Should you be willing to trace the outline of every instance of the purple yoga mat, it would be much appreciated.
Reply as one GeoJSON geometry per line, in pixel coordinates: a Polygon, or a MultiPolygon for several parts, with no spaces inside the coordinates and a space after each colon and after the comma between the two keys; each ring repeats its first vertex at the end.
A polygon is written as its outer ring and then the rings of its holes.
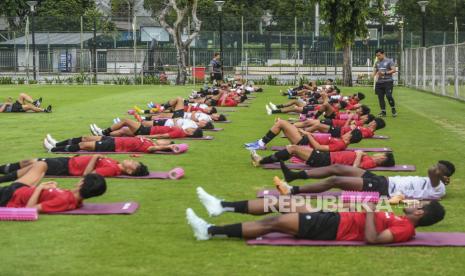
{"type": "MultiPolygon", "coordinates": [[[[416,171],[416,167],[413,165],[395,165],[397,166],[389,167],[377,167],[369,169],[367,170],[372,171],[416,171]]],[[[286,163],[289,169],[304,170],[309,170],[313,168],[303,163],[302,163],[286,163]]],[[[265,164],[261,166],[265,169],[280,169],[280,163],[273,163],[269,164],[265,164]]]]}
{"type": "MultiPolygon", "coordinates": [[[[366,152],[392,152],[392,149],[390,148],[348,148],[345,150],[350,151],[356,151],[358,150],[366,152]]],[[[287,147],[283,146],[272,146],[270,149],[273,151],[278,151],[283,150],[287,147]]]]}
{"type": "MultiPolygon", "coordinates": [[[[378,246],[417,246],[440,247],[465,247],[465,233],[455,232],[420,232],[416,234],[415,238],[409,241],[405,242],[377,245],[378,246]]],[[[259,238],[247,241],[247,245],[263,245],[286,246],[371,246],[363,241],[318,241],[301,239],[297,239],[288,235],[277,233],[271,233],[259,238]]]]}
{"type": "Polygon", "coordinates": [[[106,155],[111,154],[160,154],[175,155],[184,153],[186,152],[181,152],[177,153],[170,151],[157,151],[153,153],[137,152],[101,152],[83,151],[80,151],[76,152],[53,152],[51,153],[58,154],[74,154],[72,155],[81,154],[102,154],[106,155]]]}
{"type": "Polygon", "coordinates": [[[207,131],[214,132],[222,131],[225,129],[221,128],[215,128],[211,129],[203,129],[203,131],[207,131]]]}
{"type": "MultiPolygon", "coordinates": [[[[159,171],[161,172],[152,171],[146,176],[136,176],[122,175],[111,177],[105,177],[107,178],[111,178],[130,179],[170,179],[169,175],[169,171],[163,172],[159,171]]],[[[47,178],[80,178],[83,176],[60,176],[46,175],[47,178]]]]}
{"type": "MultiPolygon", "coordinates": [[[[342,191],[325,191],[327,192],[315,193],[302,193],[297,195],[302,196],[313,198],[329,196],[338,197],[342,194],[342,191]]],[[[276,197],[280,196],[280,194],[278,190],[274,189],[263,189],[265,190],[261,190],[257,191],[256,197],[258,198],[262,198],[265,196],[269,196],[276,197]]],[[[441,200],[441,198],[420,198],[422,199],[414,198],[406,198],[408,199],[429,200],[441,200]]]]}
{"type": "Polygon", "coordinates": [[[119,203],[84,203],[82,207],[78,209],[70,211],[63,212],[51,213],[49,214],[72,215],[99,215],[122,214],[132,214],[136,212],[140,205],[136,202],[121,202],[119,203]]]}
{"type": "Polygon", "coordinates": [[[215,123],[231,123],[233,122],[228,120],[226,121],[215,121],[215,123]]]}

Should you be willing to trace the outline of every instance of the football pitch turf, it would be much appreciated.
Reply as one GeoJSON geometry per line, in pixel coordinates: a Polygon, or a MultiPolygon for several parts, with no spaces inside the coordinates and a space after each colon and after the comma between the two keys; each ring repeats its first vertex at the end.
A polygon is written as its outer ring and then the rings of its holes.
{"type": "MultiPolygon", "coordinates": [[[[228,114],[232,124],[215,124],[226,129],[220,132],[207,132],[216,138],[211,141],[188,141],[190,151],[179,156],[165,155],[144,155],[137,159],[148,165],[151,170],[167,170],[179,166],[186,170],[185,178],[178,181],[156,180],[107,179],[107,193],[89,202],[138,201],[141,208],[133,215],[81,216],[41,215],[37,222],[0,222],[0,258],[2,265],[0,275],[153,275],[158,274],[181,275],[271,275],[314,274],[318,275],[381,274],[456,274],[465,272],[465,248],[444,248],[410,247],[388,248],[380,246],[351,247],[253,247],[238,239],[216,239],[200,242],[195,240],[185,218],[185,209],[191,207],[202,217],[215,224],[234,223],[259,218],[246,215],[228,213],[216,218],[210,218],[196,197],[195,188],[200,185],[208,192],[228,200],[242,200],[254,198],[258,189],[272,187],[272,177],[280,172],[251,167],[248,151],[243,148],[243,143],[261,138],[271,126],[276,116],[266,116],[264,106],[266,102],[282,103],[288,99],[279,95],[280,87],[264,87],[265,91],[257,96],[248,108],[240,108],[228,114]]],[[[48,132],[59,140],[89,134],[89,123],[95,123],[102,127],[108,127],[115,117],[128,117],[125,112],[135,104],[143,106],[149,101],[162,102],[176,96],[187,96],[193,87],[147,86],[0,86],[0,100],[24,92],[36,97],[43,96],[44,105],[53,104],[53,114],[1,114],[0,164],[33,157],[57,157],[43,150],[41,141],[48,132]]],[[[386,117],[387,127],[377,133],[390,136],[390,140],[363,140],[359,147],[392,147],[397,163],[417,165],[417,171],[408,173],[383,173],[383,175],[426,175],[427,168],[439,160],[448,160],[456,164],[456,173],[447,189],[447,195],[442,202],[447,211],[445,219],[435,226],[416,229],[423,231],[465,232],[465,167],[463,162],[465,147],[465,104],[409,89],[396,87],[394,94],[398,104],[399,118],[386,117]]],[[[342,88],[345,95],[361,90],[368,96],[365,101],[376,115],[379,111],[372,88],[342,88]]],[[[70,188],[78,181],[74,179],[57,179],[61,187],[70,188]]],[[[287,140],[276,138],[270,145],[285,145],[287,140]]],[[[115,155],[111,158],[122,160],[128,155],[115,155]]],[[[295,181],[302,184],[315,181],[295,181]]]]}

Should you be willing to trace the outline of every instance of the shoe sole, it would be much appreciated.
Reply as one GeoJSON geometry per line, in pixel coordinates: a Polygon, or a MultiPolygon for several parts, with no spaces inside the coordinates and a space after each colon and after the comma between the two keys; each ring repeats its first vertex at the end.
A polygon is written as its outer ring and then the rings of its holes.
{"type": "Polygon", "coordinates": [[[282,182],[279,178],[275,176],[273,179],[275,185],[277,189],[281,195],[289,195],[290,193],[290,191],[285,187],[283,187],[282,183],[280,182],[282,182]]]}

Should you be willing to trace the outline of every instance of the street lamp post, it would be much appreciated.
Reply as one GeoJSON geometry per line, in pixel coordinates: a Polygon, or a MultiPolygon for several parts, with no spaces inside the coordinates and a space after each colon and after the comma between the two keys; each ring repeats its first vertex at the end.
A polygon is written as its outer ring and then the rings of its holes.
{"type": "Polygon", "coordinates": [[[27,1],[27,3],[30,7],[32,24],[32,42],[33,60],[33,78],[35,82],[36,80],[36,54],[35,35],[35,29],[34,18],[35,6],[36,6],[38,2],[36,1],[27,1]]]}
{"type": "MultiPolygon", "coordinates": [[[[222,8],[225,2],[226,1],[215,1],[215,5],[217,6],[219,14],[219,20],[220,38],[220,54],[222,61],[223,59],[223,33],[222,35],[223,29],[222,19],[223,15],[222,8]]],[[[224,77],[223,64],[223,60],[221,63],[221,70],[222,78],[224,77]]]]}
{"type": "Polygon", "coordinates": [[[425,47],[425,29],[426,11],[426,7],[429,3],[429,1],[419,1],[417,2],[420,7],[421,7],[422,17],[422,47],[425,47]]]}

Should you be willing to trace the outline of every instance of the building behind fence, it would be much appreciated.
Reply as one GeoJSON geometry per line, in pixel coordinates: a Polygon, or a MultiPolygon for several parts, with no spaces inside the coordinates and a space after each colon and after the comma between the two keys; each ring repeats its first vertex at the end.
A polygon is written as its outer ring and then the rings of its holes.
{"type": "MultiPolygon", "coordinates": [[[[0,24],[0,75],[28,81],[33,78],[32,28],[35,30],[35,40],[36,52],[35,59],[37,80],[43,82],[78,77],[84,75],[100,82],[111,82],[121,78],[136,80],[156,76],[161,72],[165,72],[172,81],[176,74],[176,50],[169,36],[152,17],[137,16],[133,18],[112,18],[113,29],[108,30],[108,18],[95,19],[83,18],[35,18],[35,28],[28,17],[16,30],[7,29],[6,24],[0,24]],[[94,45],[95,47],[95,73],[93,67],[94,45]],[[95,23],[96,29],[94,33],[93,27],[95,23]]],[[[224,63],[226,77],[239,74],[256,81],[266,81],[270,83],[294,84],[300,80],[332,78],[337,79],[342,77],[342,51],[336,49],[330,34],[316,36],[314,30],[308,30],[296,19],[295,29],[269,32],[262,29],[260,22],[250,22],[255,19],[233,18],[224,18],[224,22],[235,22],[234,27],[226,26],[223,33],[224,49],[222,59],[224,63]],[[239,22],[246,22],[249,29],[241,28],[239,22]]],[[[428,48],[415,48],[421,36],[409,31],[405,31],[403,45],[410,48],[401,53],[400,33],[397,27],[389,26],[378,31],[371,28],[369,39],[356,41],[352,53],[353,78],[356,83],[367,83],[371,74],[375,48],[384,48],[387,55],[404,68],[401,68],[401,80],[409,86],[456,97],[463,97],[464,52],[463,45],[436,46],[428,48]]],[[[215,52],[219,51],[219,31],[201,31],[190,47],[188,53],[188,70],[190,82],[195,80],[194,75],[201,76],[215,52]],[[197,67],[197,74],[192,70],[197,67]]],[[[445,43],[450,41],[452,34],[431,32],[427,34],[429,44],[441,40],[445,43]]],[[[465,38],[464,33],[458,33],[461,42],[465,38]]],[[[5,18],[0,18],[0,22],[6,22],[5,18]]]]}
{"type": "MultiPolygon", "coordinates": [[[[106,31],[103,22],[107,18],[97,21],[95,35],[93,31],[92,19],[80,18],[70,18],[64,23],[62,18],[35,18],[36,72],[38,81],[43,81],[83,74],[96,77],[99,82],[113,80],[122,76],[130,78],[142,78],[164,71],[172,81],[176,73],[176,51],[171,40],[167,34],[153,18],[140,16],[132,18],[112,18],[115,29],[106,31]],[[93,72],[93,49],[95,43],[96,53],[96,72],[93,72]]],[[[257,20],[256,28],[248,30],[235,27],[225,28],[223,33],[224,49],[222,58],[226,77],[240,74],[251,80],[271,80],[275,83],[294,83],[300,79],[342,78],[342,51],[335,49],[333,41],[329,35],[316,37],[314,32],[303,27],[291,30],[267,32],[262,30],[257,20]]],[[[32,20],[27,19],[19,30],[0,30],[0,75],[16,78],[33,79],[32,20]]],[[[365,82],[372,70],[374,50],[379,47],[384,47],[389,56],[397,60],[400,53],[398,35],[395,30],[386,30],[383,38],[379,32],[370,39],[356,41],[352,53],[353,79],[358,82],[365,82]]],[[[202,31],[192,44],[188,52],[189,75],[192,81],[193,67],[203,71],[210,61],[214,52],[219,51],[219,31],[202,31]]],[[[245,20],[224,18],[224,22],[245,20]]],[[[296,26],[302,26],[296,18],[296,26]]],[[[248,26],[255,25],[248,22],[248,26]]]]}

